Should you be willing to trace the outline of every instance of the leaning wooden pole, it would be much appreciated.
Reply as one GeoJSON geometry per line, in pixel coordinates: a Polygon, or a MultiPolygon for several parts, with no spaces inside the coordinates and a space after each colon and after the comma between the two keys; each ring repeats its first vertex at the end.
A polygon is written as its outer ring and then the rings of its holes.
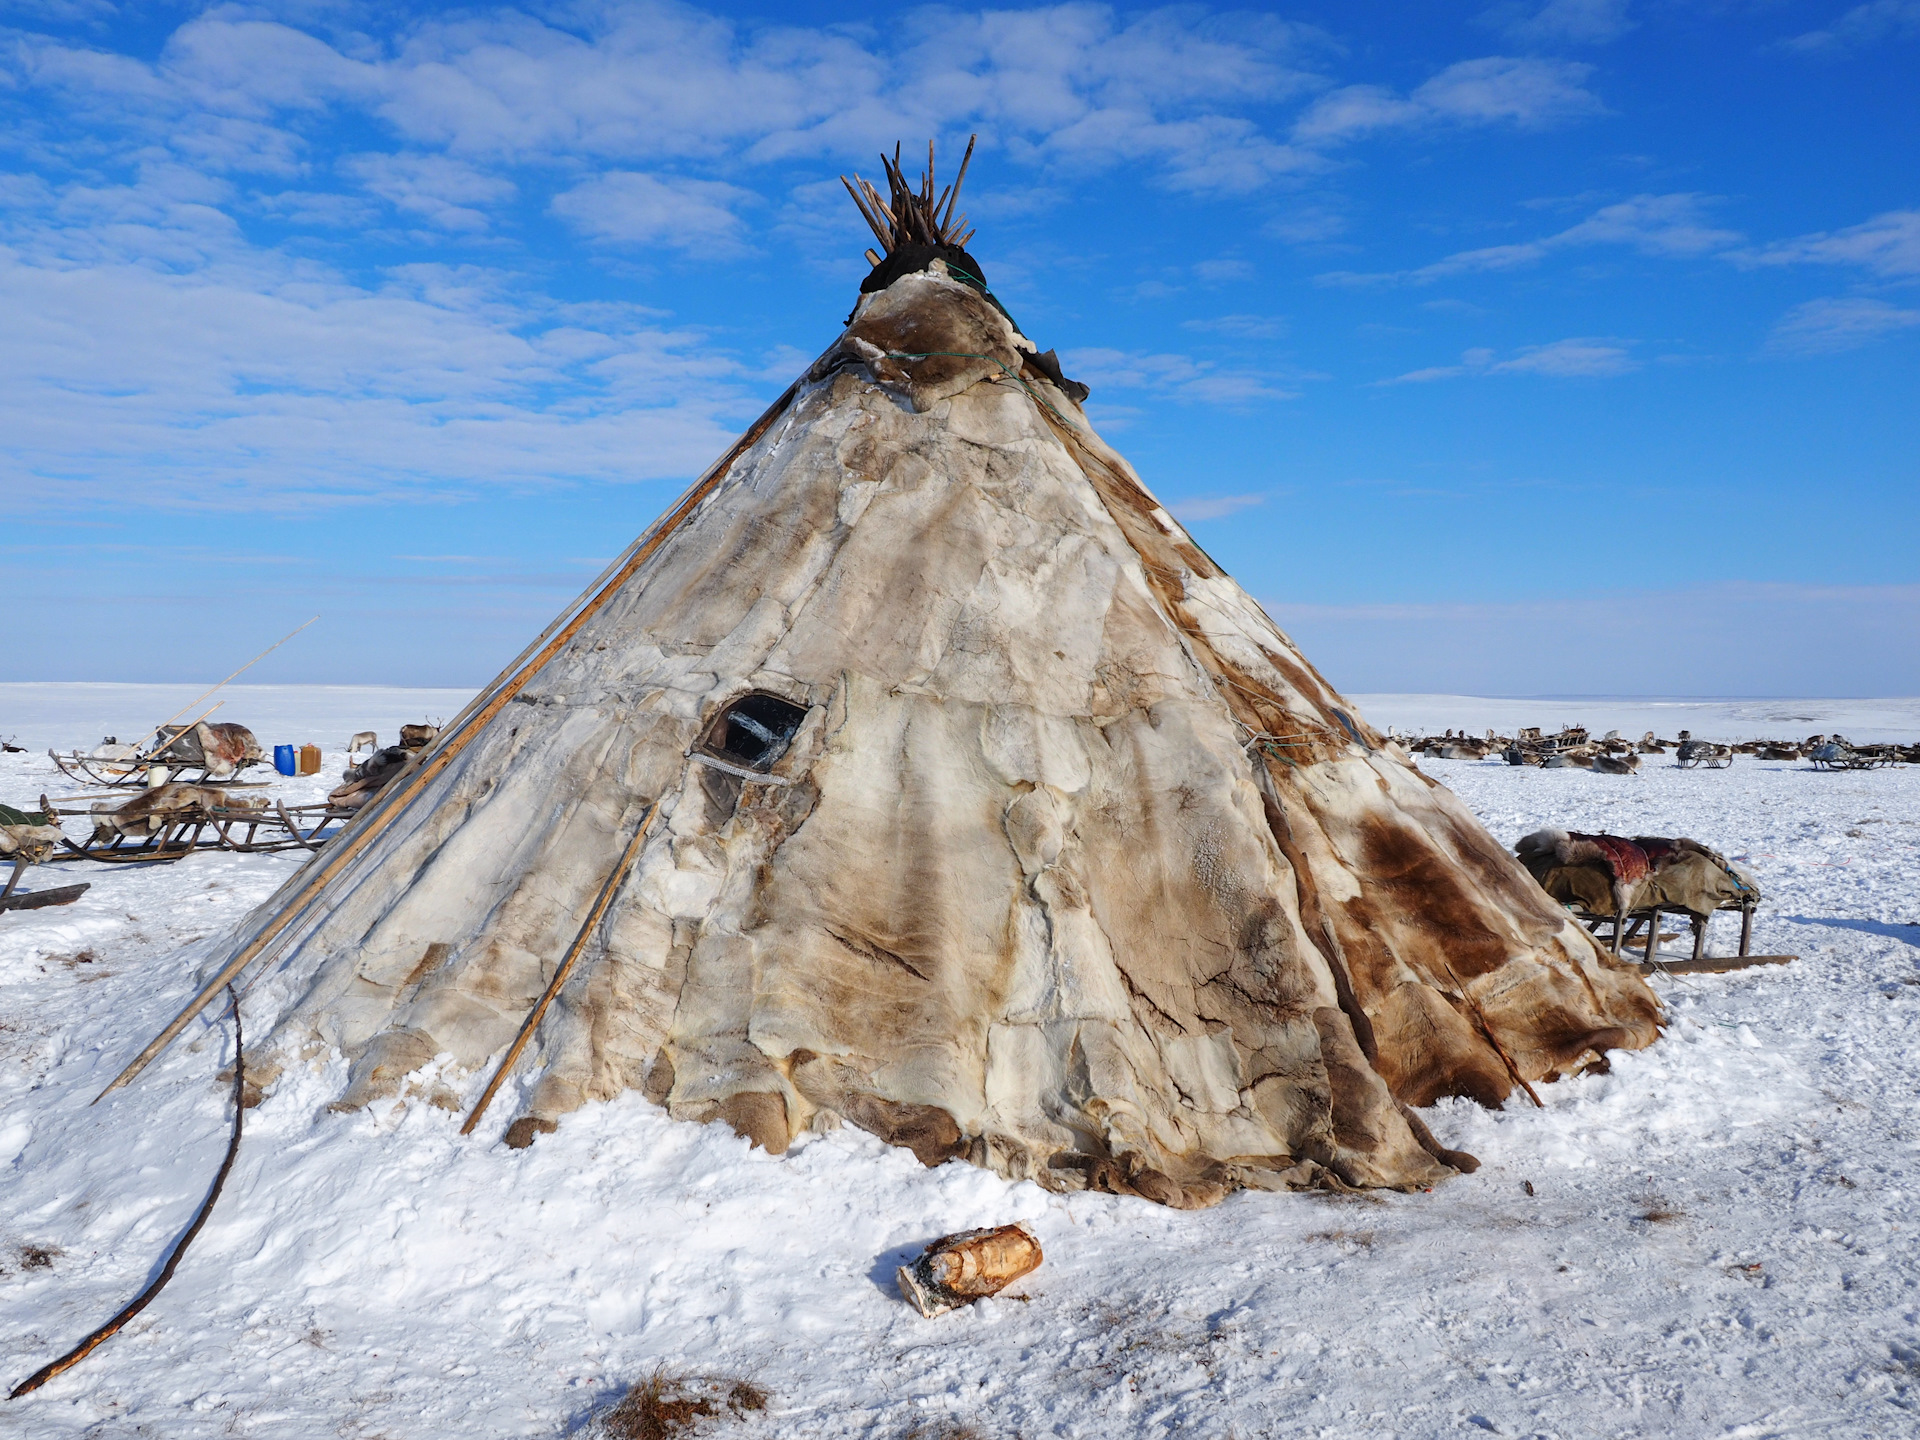
{"type": "Polygon", "coordinates": [[[321,617],[317,615],[283,637],[273,645],[264,650],[215,685],[204,692],[159,726],[147,732],[139,744],[144,744],[147,739],[157,735],[166,727],[200,702],[216,692],[242,673],[276,650],[317,621],[321,617]]]}
{"type": "Polygon", "coordinates": [[[498,1089],[509,1074],[536,1030],[548,1007],[560,991],[627,874],[660,810],[660,804],[656,799],[610,873],[590,911],[557,968],[551,981],[527,1017],[513,1042],[461,1128],[461,1135],[470,1134],[477,1125],[498,1089]]]}
{"type": "Polygon", "coordinates": [[[798,392],[798,383],[787,390],[712,467],[684,493],[673,509],[637,541],[453,720],[433,746],[384,788],[314,863],[311,875],[305,869],[287,882],[288,898],[164,1029],[102,1090],[93,1103],[135,1079],[180,1033],[205,1004],[285,931],[341,870],[375,838],[428,783],[448,767],[474,735],[506,705],[655,552],[720,481],[743,452],[758,440],[788,406],[798,392]]]}

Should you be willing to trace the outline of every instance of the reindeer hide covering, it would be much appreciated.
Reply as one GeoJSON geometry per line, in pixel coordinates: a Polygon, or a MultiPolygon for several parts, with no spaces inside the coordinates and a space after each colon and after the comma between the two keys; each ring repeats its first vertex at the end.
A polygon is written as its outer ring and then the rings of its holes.
{"type": "Polygon", "coordinates": [[[328,884],[323,902],[287,931],[257,992],[280,1007],[259,1073],[335,1047],[354,1061],[344,1105],[462,1085],[467,1100],[533,1009],[643,819],[659,811],[538,1033],[509,1140],[551,1129],[571,1109],[636,1087],[681,1118],[724,1121],[776,1153],[807,1129],[852,1122],[935,1163],[958,1157],[1056,1189],[1097,1187],[1191,1207],[1245,1185],[1429,1186],[1472,1159],[1440,1148],[1409,1108],[1455,1094],[1497,1105],[1521,1077],[1540,1081],[1657,1035],[1657,1002],[1635,972],[1612,963],[1463,808],[1368,726],[1189,537],[1039,368],[1004,314],[936,266],[862,298],[852,325],[634,574],[328,884]],[[767,775],[710,753],[727,706],[747,695],[775,696],[805,716],[767,775]]]}

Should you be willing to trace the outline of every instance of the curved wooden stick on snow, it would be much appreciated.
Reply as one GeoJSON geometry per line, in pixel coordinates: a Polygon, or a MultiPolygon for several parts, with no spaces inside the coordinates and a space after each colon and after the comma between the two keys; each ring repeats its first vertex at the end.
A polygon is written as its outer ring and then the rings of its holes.
{"type": "Polygon", "coordinates": [[[40,1369],[10,1392],[8,1399],[16,1399],[35,1390],[78,1364],[144,1309],[172,1277],[185,1250],[200,1232],[219,1196],[235,1160],[243,1131],[245,1070],[244,1043],[238,997],[230,985],[226,988],[232,1005],[235,1039],[232,1130],[226,1154],[208,1193],[194,1219],[173,1248],[158,1276],[129,1304],[63,1356],[40,1369]]]}
{"type": "Polygon", "coordinates": [[[470,1134],[481,1118],[497,1090],[512,1069],[553,999],[557,995],[630,868],[660,810],[660,803],[656,800],[634,834],[612,871],[549,984],[529,1014],[512,1044],[460,1130],[462,1135],[470,1134]]]}

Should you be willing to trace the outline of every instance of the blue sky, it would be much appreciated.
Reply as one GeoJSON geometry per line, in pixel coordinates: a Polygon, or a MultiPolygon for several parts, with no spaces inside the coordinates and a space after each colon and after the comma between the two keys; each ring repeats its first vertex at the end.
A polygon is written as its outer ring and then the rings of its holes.
{"type": "Polygon", "coordinates": [[[1920,694],[1920,0],[1515,0],[1454,4],[1313,3],[1261,11],[1068,5],[1001,9],[605,4],[450,7],[313,3],[202,6],[43,0],[0,6],[0,537],[12,583],[0,679],[213,679],[315,612],[324,618],[250,679],[464,685],[486,679],[838,332],[864,270],[865,232],[835,178],[895,142],[982,140],[968,184],[976,257],[1022,327],[1092,386],[1092,418],[1338,685],[1362,692],[1920,694]]]}

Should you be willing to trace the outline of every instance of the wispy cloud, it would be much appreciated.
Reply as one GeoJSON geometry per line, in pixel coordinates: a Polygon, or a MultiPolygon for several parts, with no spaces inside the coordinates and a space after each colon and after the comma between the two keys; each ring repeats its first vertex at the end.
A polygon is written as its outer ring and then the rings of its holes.
{"type": "Polygon", "coordinates": [[[1235,408],[1259,402],[1296,399],[1298,392],[1282,388],[1276,377],[1255,371],[1223,369],[1211,362],[1180,354],[1151,354],[1104,348],[1085,348],[1066,352],[1067,370],[1096,389],[1140,390],[1181,401],[1235,408]]]}
{"type": "Polygon", "coordinates": [[[363,154],[345,158],[340,169],[359,180],[372,194],[445,230],[476,231],[489,228],[488,214],[475,206],[501,203],[515,196],[516,187],[504,178],[485,173],[464,162],[436,154],[407,153],[403,154],[363,154]]]}
{"type": "Polygon", "coordinates": [[[1186,523],[1197,523],[1221,519],[1265,503],[1268,497],[1264,492],[1233,495],[1196,497],[1172,502],[1169,508],[1175,517],[1186,523]]]}
{"type": "Polygon", "coordinates": [[[1628,0],[1547,0],[1543,3],[1531,3],[1527,0],[1505,0],[1482,13],[1479,22],[1524,45],[1607,44],[1634,28],[1628,0]]]}
{"type": "Polygon", "coordinates": [[[710,254],[734,252],[741,248],[741,223],[738,211],[758,201],[753,192],[721,182],[615,171],[591,179],[555,197],[550,209],[578,231],[597,240],[621,244],[663,245],[710,254]]]}
{"type": "Polygon", "coordinates": [[[1595,246],[1620,246],[1651,256],[1683,258],[1725,252],[1745,239],[1739,232],[1713,225],[1707,217],[1715,198],[1695,193],[1642,194],[1603,207],[1569,228],[1536,240],[1461,251],[1415,270],[1368,273],[1345,271],[1328,272],[1316,277],[1319,284],[1354,286],[1394,284],[1425,284],[1465,274],[1510,270],[1536,264],[1558,251],[1595,246]]]}
{"type": "Polygon", "coordinates": [[[1890,279],[1920,276],[1920,210],[1888,211],[1856,226],[1830,232],[1818,232],[1738,254],[1733,258],[1748,265],[1826,264],[1853,265],[1890,279]]]}
{"type": "Polygon", "coordinates": [[[1876,298],[1818,298],[1793,307],[1774,327],[1766,347],[1772,353],[1790,355],[1824,354],[1854,349],[1920,325],[1920,310],[1900,308],[1876,298]]]}
{"type": "Polygon", "coordinates": [[[1182,322],[1182,328],[1193,331],[1226,335],[1234,338],[1255,339],[1269,339],[1284,335],[1289,327],[1285,317],[1254,314],[1230,314],[1214,318],[1192,319],[1182,322]]]}
{"type": "Polygon", "coordinates": [[[1531,130],[1603,113],[1604,105],[1586,86],[1592,66],[1550,59],[1496,56],[1460,62],[1446,68],[1405,96],[1379,85],[1352,85],[1331,91],[1316,101],[1293,127],[1293,140],[1307,146],[1325,146],[1381,131],[1422,129],[1446,125],[1482,125],[1504,122],[1531,130]]]}
{"type": "Polygon", "coordinates": [[[8,316],[8,344],[0,349],[0,485],[17,507],[40,512],[108,504],[186,509],[307,509],[395,496],[464,495],[483,485],[540,486],[586,479],[652,479],[687,473],[719,452],[761,386],[740,362],[636,306],[563,304],[512,273],[427,264],[397,267],[365,283],[322,264],[252,247],[222,212],[181,198],[170,174],[148,184],[62,191],[56,213],[15,216],[0,256],[0,311],[8,316]]]}
{"type": "Polygon", "coordinates": [[[1377,385],[1417,384],[1476,376],[1527,374],[1559,378],[1602,378],[1628,373],[1640,367],[1628,348],[1633,342],[1591,338],[1570,338],[1541,345],[1524,347],[1502,360],[1493,349],[1473,348],[1463,352],[1459,364],[1423,368],[1381,381],[1377,385]]]}
{"type": "Polygon", "coordinates": [[[181,24],[151,62],[31,36],[14,47],[13,82],[57,89],[88,109],[228,168],[299,170],[312,121],[358,115],[401,137],[407,149],[440,153],[481,168],[581,159],[645,173],[724,163],[767,165],[802,157],[862,158],[902,134],[982,128],[987,143],[1039,168],[1143,165],[1174,188],[1244,190],[1321,163],[1267,132],[1255,112],[1325,88],[1320,66],[1335,48],[1318,30],[1269,18],[1162,9],[1124,18],[1103,6],[1070,3],[1029,10],[905,11],[882,30],[744,24],[671,1],[573,8],[564,24],[504,9],[428,15],[388,46],[359,34],[337,46],[297,25],[221,6],[181,24]]]}
{"type": "Polygon", "coordinates": [[[1828,27],[1804,33],[1784,42],[1785,48],[1809,54],[1829,54],[1865,48],[1889,40],[1910,40],[1920,36],[1920,0],[1869,0],[1846,11],[1828,27]]]}

